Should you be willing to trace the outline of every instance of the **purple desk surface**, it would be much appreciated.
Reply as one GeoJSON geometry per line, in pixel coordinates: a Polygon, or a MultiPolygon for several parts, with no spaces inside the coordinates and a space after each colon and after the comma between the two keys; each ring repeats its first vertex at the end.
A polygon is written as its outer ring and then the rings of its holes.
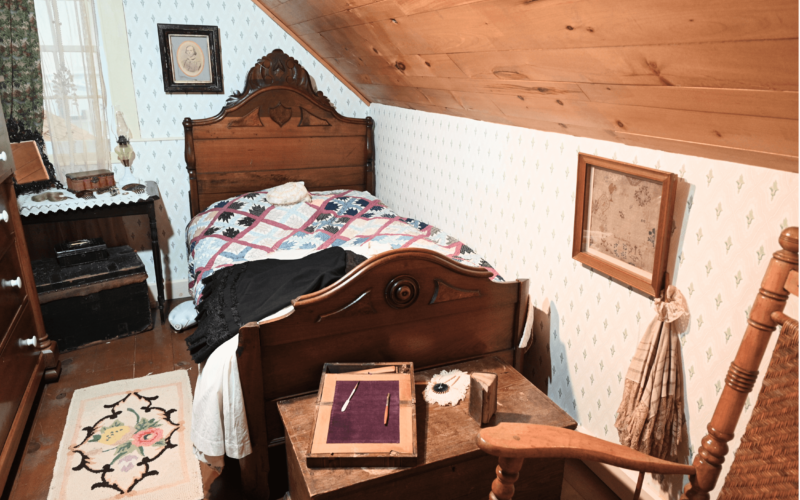
{"type": "Polygon", "coordinates": [[[341,409],[356,384],[356,381],[337,381],[335,391],[327,439],[327,443],[400,443],[399,412],[399,381],[361,381],[346,410],[342,413],[341,409]],[[384,425],[384,417],[387,394],[391,394],[389,409],[388,425],[384,425]]]}

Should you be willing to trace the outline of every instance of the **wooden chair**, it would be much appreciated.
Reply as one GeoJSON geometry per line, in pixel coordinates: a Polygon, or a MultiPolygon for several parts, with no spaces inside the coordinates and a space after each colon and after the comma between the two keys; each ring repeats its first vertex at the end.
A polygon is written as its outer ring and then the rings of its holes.
{"type": "Polygon", "coordinates": [[[640,472],[633,500],[638,500],[645,473],[688,474],[690,478],[681,499],[708,499],[718,480],[726,454],[746,399],[758,377],[758,369],[771,335],[778,323],[783,325],[758,401],[723,489],[719,498],[797,498],[798,471],[797,334],[797,321],[786,316],[783,311],[790,292],[797,295],[798,285],[798,227],[783,230],[779,240],[782,249],[773,255],[748,319],[748,325],[735,359],[731,365],[716,409],[692,465],[680,464],[658,459],[623,446],[567,430],[538,425],[507,423],[481,430],[477,438],[479,447],[487,453],[499,457],[497,476],[492,485],[491,500],[510,500],[514,493],[514,485],[525,458],[571,458],[596,461],[640,472]]]}

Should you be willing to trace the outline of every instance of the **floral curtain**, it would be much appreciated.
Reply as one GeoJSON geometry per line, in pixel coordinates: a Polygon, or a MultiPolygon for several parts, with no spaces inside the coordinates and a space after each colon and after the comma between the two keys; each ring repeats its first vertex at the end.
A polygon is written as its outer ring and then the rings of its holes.
{"type": "Polygon", "coordinates": [[[34,0],[38,18],[41,59],[44,87],[44,106],[46,113],[44,137],[51,147],[51,158],[55,166],[58,179],[64,182],[66,173],[89,170],[110,168],[111,141],[108,131],[106,107],[107,101],[102,73],[98,31],[93,0],[34,0]]]}
{"type": "Polygon", "coordinates": [[[43,86],[40,62],[39,39],[37,31],[37,22],[34,7],[34,0],[0,0],[0,76],[4,77],[0,85],[0,99],[6,119],[13,117],[21,122],[28,129],[41,132],[43,117],[43,86]]]}

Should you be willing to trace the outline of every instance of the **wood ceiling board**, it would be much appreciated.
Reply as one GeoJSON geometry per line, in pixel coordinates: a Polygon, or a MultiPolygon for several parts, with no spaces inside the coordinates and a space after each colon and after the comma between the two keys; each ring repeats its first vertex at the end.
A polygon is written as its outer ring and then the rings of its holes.
{"type": "Polygon", "coordinates": [[[330,43],[323,37],[320,34],[315,33],[307,35],[300,35],[299,38],[303,40],[308,46],[313,47],[317,55],[324,59],[333,59],[343,57],[347,54],[341,53],[336,45],[330,43]]]}
{"type": "MultiPolygon", "coordinates": [[[[798,93],[790,91],[771,91],[653,86],[611,85],[578,83],[585,97],[594,102],[599,102],[656,108],[677,109],[741,115],[773,117],[798,120],[798,93]]],[[[565,95],[564,99],[571,99],[572,95],[565,95]]]]}
{"type": "Polygon", "coordinates": [[[290,35],[306,50],[338,79],[360,99],[368,106],[370,103],[358,90],[337,71],[335,67],[328,63],[326,59],[318,55],[312,46],[308,45],[303,39],[296,35],[277,17],[273,14],[267,6],[274,4],[274,0],[253,0],[256,5],[266,14],[283,30],[290,35]]]}
{"type": "Polygon", "coordinates": [[[547,95],[569,100],[589,100],[578,84],[567,82],[548,82],[492,79],[481,80],[467,79],[406,76],[393,76],[375,76],[371,78],[371,83],[389,85],[405,85],[424,89],[422,88],[493,94],[520,95],[547,95]]]}
{"type": "Polygon", "coordinates": [[[798,173],[798,156],[779,155],[710,145],[697,142],[671,140],[658,137],[647,136],[617,132],[615,140],[628,145],[676,153],[764,167],[784,171],[798,173]]]}
{"type": "Polygon", "coordinates": [[[585,101],[569,101],[547,96],[520,96],[493,94],[488,97],[498,108],[506,116],[546,122],[607,130],[615,129],[615,122],[604,113],[600,112],[593,103],[585,101]]]}
{"type": "Polygon", "coordinates": [[[421,91],[420,89],[409,87],[398,86],[370,85],[363,84],[358,87],[369,96],[371,100],[382,99],[389,99],[395,101],[400,101],[421,104],[430,104],[430,102],[421,91]]]}
{"type": "Polygon", "coordinates": [[[655,0],[538,0],[532,3],[519,0],[336,0],[326,3],[322,0],[262,0],[305,20],[293,26],[308,46],[317,48],[331,68],[360,92],[362,97],[391,105],[618,142],[648,144],[670,151],[796,170],[798,98],[797,2],[782,0],[755,3],[743,1],[655,0]],[[310,6],[305,13],[297,9],[306,2],[310,6]]]}
{"type": "Polygon", "coordinates": [[[797,120],[744,116],[677,110],[577,101],[558,100],[546,97],[527,97],[522,100],[515,96],[492,95],[491,99],[505,115],[593,128],[612,130],[677,140],[707,143],[719,146],[797,156],[798,152],[797,142],[798,130],[797,120]]]}
{"type": "Polygon", "coordinates": [[[408,15],[411,15],[425,12],[442,10],[464,5],[481,2],[486,0],[397,0],[398,3],[408,15]]]}
{"type": "Polygon", "coordinates": [[[407,15],[395,0],[382,0],[355,8],[314,19],[290,26],[297,34],[310,33],[318,33],[351,26],[364,24],[380,20],[390,19],[400,17],[407,15]]]}
{"type": "Polygon", "coordinates": [[[378,99],[373,102],[390,106],[436,113],[494,123],[544,131],[603,140],[620,142],[615,136],[614,130],[604,130],[544,121],[528,118],[503,116],[488,112],[451,108],[445,108],[429,104],[410,103],[385,99],[378,99]]]}
{"type": "MultiPolygon", "coordinates": [[[[780,0],[758,3],[747,0],[712,0],[701,2],[694,0],[566,0],[523,2],[516,0],[492,0],[468,6],[483,20],[499,27],[502,35],[492,40],[498,50],[581,48],[612,46],[649,45],[700,42],[767,40],[797,37],[798,3],[792,0],[780,0]]],[[[448,16],[454,9],[442,12],[443,17],[448,16]]]]}
{"type": "Polygon", "coordinates": [[[618,105],[599,103],[586,103],[580,102],[575,104],[590,108],[606,117],[611,122],[617,124],[616,131],[670,139],[702,143],[717,146],[794,156],[798,155],[798,122],[794,120],[747,116],[735,116],[724,114],[618,105]]]}
{"type": "Polygon", "coordinates": [[[687,44],[626,47],[486,52],[450,54],[451,58],[469,78],[495,78],[593,83],[751,89],[797,91],[798,77],[798,47],[796,39],[744,42],[687,44]]]}
{"type": "Polygon", "coordinates": [[[374,23],[365,25],[361,25],[345,30],[334,30],[321,33],[321,35],[331,43],[338,46],[340,52],[349,54],[349,57],[361,57],[388,56],[401,53],[383,33],[382,28],[374,23]]]}
{"type": "MultiPolygon", "coordinates": [[[[503,35],[500,27],[484,20],[474,9],[474,3],[445,11],[433,11],[393,20],[383,20],[369,24],[381,26],[394,45],[400,50],[399,54],[445,54],[497,50],[492,40],[503,35]]],[[[343,32],[358,27],[344,28],[343,32]]]]}
{"type": "Polygon", "coordinates": [[[418,89],[426,98],[431,104],[438,106],[450,108],[463,108],[460,102],[456,99],[451,91],[434,89],[418,89]]]}
{"type": "Polygon", "coordinates": [[[272,9],[274,14],[281,18],[284,23],[289,26],[325,16],[375,2],[375,0],[289,0],[272,9]]]}

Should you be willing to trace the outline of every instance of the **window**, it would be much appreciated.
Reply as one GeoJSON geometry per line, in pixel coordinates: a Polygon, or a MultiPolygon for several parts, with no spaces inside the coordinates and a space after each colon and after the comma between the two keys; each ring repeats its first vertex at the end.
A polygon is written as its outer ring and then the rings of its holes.
{"type": "Polygon", "coordinates": [[[110,167],[110,136],[108,132],[106,92],[102,74],[98,32],[93,0],[35,0],[35,5],[39,32],[45,108],[44,137],[59,179],[64,181],[67,173],[110,167]]]}

